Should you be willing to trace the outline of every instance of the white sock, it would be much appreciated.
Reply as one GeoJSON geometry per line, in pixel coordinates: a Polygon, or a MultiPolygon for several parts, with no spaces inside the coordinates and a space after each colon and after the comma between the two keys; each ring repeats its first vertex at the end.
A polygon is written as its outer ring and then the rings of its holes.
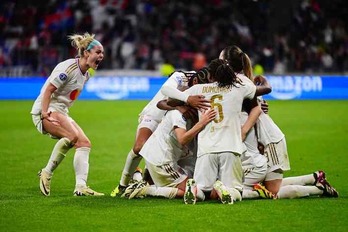
{"type": "Polygon", "coordinates": [[[178,190],[178,188],[168,187],[157,187],[154,185],[150,185],[152,186],[148,186],[146,190],[146,195],[153,196],[159,197],[158,196],[167,198],[171,199],[176,197],[178,190]]]}
{"type": "Polygon", "coordinates": [[[121,178],[120,183],[120,185],[127,186],[136,168],[139,164],[142,158],[141,156],[137,155],[133,152],[133,149],[131,149],[127,156],[125,165],[123,169],[121,178]]]}
{"type": "Polygon", "coordinates": [[[205,199],[205,195],[203,191],[197,187],[197,195],[196,196],[197,200],[202,201],[206,200],[205,199]]]}
{"type": "Polygon", "coordinates": [[[138,171],[137,171],[133,173],[132,179],[136,181],[140,181],[139,182],[142,180],[143,180],[142,174],[138,171]]]}
{"type": "Polygon", "coordinates": [[[243,199],[251,199],[258,198],[260,197],[258,192],[250,189],[243,189],[242,196],[243,199]]]}
{"type": "Polygon", "coordinates": [[[235,201],[241,201],[242,199],[242,197],[240,191],[238,191],[238,190],[234,188],[230,188],[226,187],[227,189],[230,193],[234,200],[235,201]]]}
{"type": "Polygon", "coordinates": [[[312,185],[315,181],[314,175],[313,174],[310,174],[306,175],[292,177],[289,177],[283,178],[281,187],[282,186],[293,185],[303,185],[301,186],[308,185],[312,185]]]}
{"type": "Polygon", "coordinates": [[[307,186],[293,185],[290,185],[286,186],[282,186],[279,191],[277,195],[279,199],[283,199],[288,198],[290,199],[295,198],[306,197],[314,195],[321,195],[323,192],[323,190],[321,190],[315,186],[307,186]]]}
{"type": "Polygon", "coordinates": [[[66,154],[72,146],[70,140],[66,138],[61,138],[55,145],[52,152],[48,162],[44,170],[50,174],[53,174],[53,171],[57,168],[64,158],[65,158],[66,154]]]}
{"type": "Polygon", "coordinates": [[[83,186],[83,187],[87,186],[87,181],[89,169],[89,154],[91,149],[88,147],[79,147],[81,148],[77,148],[75,153],[74,160],[74,165],[76,180],[76,185],[83,186]]]}

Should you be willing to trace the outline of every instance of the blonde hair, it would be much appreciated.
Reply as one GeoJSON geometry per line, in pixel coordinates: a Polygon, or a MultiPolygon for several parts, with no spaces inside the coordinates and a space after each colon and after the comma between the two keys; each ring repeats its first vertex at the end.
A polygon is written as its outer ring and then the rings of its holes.
{"type": "Polygon", "coordinates": [[[68,36],[68,39],[71,40],[71,45],[78,50],[78,56],[83,57],[83,53],[87,48],[90,43],[94,40],[95,34],[90,34],[87,32],[82,35],[78,34],[75,34],[68,36]]]}

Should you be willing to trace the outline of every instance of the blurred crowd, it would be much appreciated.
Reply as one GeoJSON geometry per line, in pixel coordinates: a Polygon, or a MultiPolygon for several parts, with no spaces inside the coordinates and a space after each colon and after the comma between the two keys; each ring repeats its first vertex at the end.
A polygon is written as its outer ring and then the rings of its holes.
{"type": "Polygon", "coordinates": [[[105,58],[99,69],[125,69],[158,70],[163,64],[172,66],[177,69],[196,70],[218,56],[220,51],[226,46],[234,44],[242,48],[250,57],[259,70],[269,73],[279,74],[290,73],[346,73],[348,69],[348,15],[344,12],[348,5],[345,0],[295,0],[279,5],[276,0],[205,0],[197,1],[191,0],[75,0],[37,0],[13,1],[0,1],[0,66],[2,70],[20,67],[35,75],[46,76],[59,61],[76,55],[76,51],[68,44],[67,35],[86,32],[94,33],[104,46],[105,58]]]}

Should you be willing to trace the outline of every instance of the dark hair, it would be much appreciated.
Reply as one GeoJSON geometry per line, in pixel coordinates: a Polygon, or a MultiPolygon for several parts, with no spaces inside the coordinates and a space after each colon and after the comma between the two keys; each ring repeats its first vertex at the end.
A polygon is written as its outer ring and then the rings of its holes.
{"type": "Polygon", "coordinates": [[[235,85],[238,81],[235,72],[229,63],[223,60],[219,59],[213,59],[208,66],[208,68],[213,79],[218,82],[218,86],[220,87],[237,86],[235,85]]]}
{"type": "Polygon", "coordinates": [[[191,87],[193,84],[193,80],[196,76],[197,80],[197,84],[202,84],[209,83],[210,73],[207,67],[205,67],[201,69],[194,74],[193,75],[189,80],[188,82],[188,86],[191,87]]]}
{"type": "Polygon", "coordinates": [[[249,56],[245,53],[237,46],[233,45],[234,46],[229,46],[225,48],[222,50],[223,54],[223,59],[227,61],[231,66],[235,72],[239,73],[243,71],[244,75],[246,75],[249,79],[253,79],[251,62],[249,56]]]}

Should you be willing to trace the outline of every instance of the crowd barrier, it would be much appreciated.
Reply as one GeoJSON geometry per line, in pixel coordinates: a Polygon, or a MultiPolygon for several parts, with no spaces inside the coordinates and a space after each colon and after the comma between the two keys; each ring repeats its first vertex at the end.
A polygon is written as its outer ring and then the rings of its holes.
{"type": "MultiPolygon", "coordinates": [[[[267,77],[272,86],[272,93],[264,97],[267,100],[315,100],[348,99],[348,77],[344,76],[312,76],[302,75],[270,76],[267,77]]],[[[115,76],[99,77],[97,76],[90,79],[78,99],[93,100],[150,100],[160,88],[167,78],[162,78],[147,76],[115,76]]],[[[0,99],[5,100],[34,100],[38,95],[42,86],[46,79],[42,78],[21,78],[0,78],[0,99]]]]}

